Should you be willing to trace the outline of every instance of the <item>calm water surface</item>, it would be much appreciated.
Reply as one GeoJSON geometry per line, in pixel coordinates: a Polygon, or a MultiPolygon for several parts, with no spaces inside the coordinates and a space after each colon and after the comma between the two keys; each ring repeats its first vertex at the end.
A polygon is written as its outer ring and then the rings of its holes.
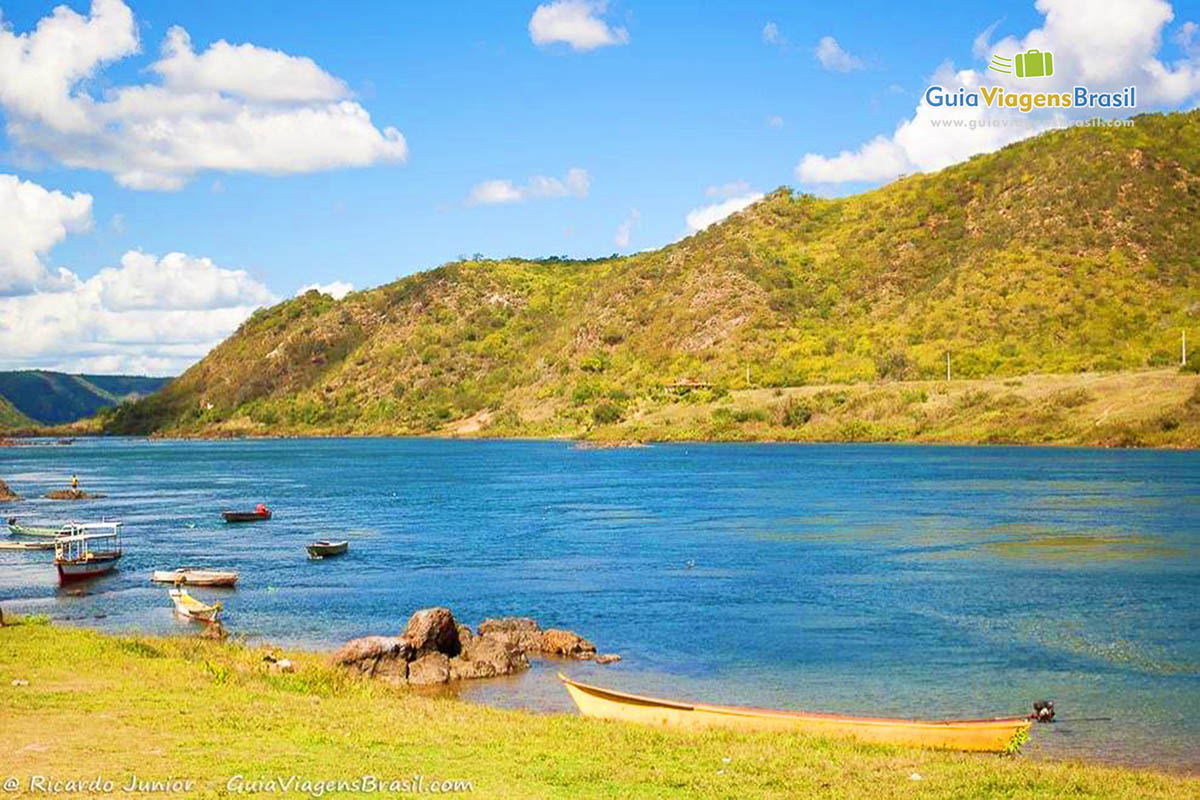
{"type": "MultiPolygon", "coordinates": [[[[81,598],[59,591],[49,554],[0,552],[0,598],[6,609],[112,630],[164,633],[190,629],[172,615],[165,589],[148,582],[150,570],[187,563],[234,567],[243,574],[236,591],[196,590],[197,595],[223,600],[230,630],[287,644],[329,648],[357,635],[397,632],[414,608],[447,604],[468,624],[497,615],[530,615],[548,625],[570,627],[625,659],[615,666],[570,665],[572,672],[619,688],[713,701],[903,716],[974,716],[1025,711],[1034,699],[1054,698],[1062,718],[1112,716],[1117,722],[1064,722],[1034,729],[1034,756],[1077,756],[1200,770],[1200,453],[1052,449],[882,446],[676,445],[629,450],[582,451],[566,443],[414,440],[296,440],[229,442],[105,441],[0,449],[0,476],[27,498],[64,485],[72,472],[109,498],[80,506],[36,500],[5,509],[29,522],[56,523],[71,515],[118,518],[126,523],[126,554],[117,573],[90,582],[81,598]],[[259,501],[277,510],[276,520],[261,525],[226,527],[217,512],[259,501]],[[308,539],[349,537],[352,551],[344,558],[309,563],[302,546],[308,539]]],[[[523,676],[465,689],[470,699],[544,709],[568,709],[569,701],[551,677],[558,665],[541,663],[523,676]]]]}

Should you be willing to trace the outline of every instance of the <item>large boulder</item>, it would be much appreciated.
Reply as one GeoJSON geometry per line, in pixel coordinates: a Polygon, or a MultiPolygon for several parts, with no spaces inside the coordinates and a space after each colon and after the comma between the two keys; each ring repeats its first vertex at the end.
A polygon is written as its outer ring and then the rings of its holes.
{"type": "Polygon", "coordinates": [[[448,682],[450,678],[450,658],[442,652],[427,652],[408,664],[408,671],[407,680],[410,685],[434,685],[448,682]]]}
{"type": "Polygon", "coordinates": [[[12,491],[6,483],[2,480],[0,480],[0,502],[10,502],[17,501],[21,499],[16,493],[12,491]]]}
{"type": "Polygon", "coordinates": [[[488,637],[497,639],[512,648],[522,651],[540,651],[542,632],[540,627],[536,621],[527,617],[506,617],[495,619],[487,619],[479,625],[479,633],[481,637],[488,637]]]}
{"type": "Polygon", "coordinates": [[[331,655],[331,659],[335,664],[348,665],[372,659],[385,658],[397,658],[407,661],[413,650],[411,643],[402,637],[368,636],[349,641],[331,655]]]}
{"type": "Polygon", "coordinates": [[[418,610],[410,617],[403,635],[417,652],[435,652],[450,656],[457,656],[461,649],[457,624],[449,609],[441,607],[418,610]]]}
{"type": "Polygon", "coordinates": [[[450,660],[450,679],[459,680],[493,677],[515,673],[528,667],[528,660],[523,652],[509,646],[498,638],[492,636],[483,635],[473,637],[464,642],[461,654],[450,660]]]}

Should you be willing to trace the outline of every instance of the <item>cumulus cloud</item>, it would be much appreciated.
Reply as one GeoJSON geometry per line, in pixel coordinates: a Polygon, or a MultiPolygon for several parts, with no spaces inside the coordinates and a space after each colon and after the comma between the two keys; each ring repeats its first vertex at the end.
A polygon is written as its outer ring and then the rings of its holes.
{"type": "MultiPolygon", "coordinates": [[[[1033,48],[1054,53],[1055,75],[1038,80],[1037,90],[1066,92],[1077,84],[1096,91],[1117,91],[1131,85],[1137,86],[1139,110],[1157,106],[1173,107],[1195,100],[1200,92],[1200,61],[1195,54],[1175,63],[1164,63],[1159,56],[1164,28],[1174,17],[1171,5],[1163,0],[1116,0],[1100,4],[1079,0],[1036,0],[1036,9],[1045,16],[1043,25],[1020,38],[1008,37],[992,42],[993,26],[975,38],[973,50],[976,58],[987,59],[994,53],[1008,57],[1033,48]]],[[[927,105],[923,95],[912,117],[900,123],[891,136],[877,136],[860,147],[831,157],[811,153],[804,156],[795,170],[800,181],[810,183],[835,183],[847,181],[883,181],[904,173],[937,170],[1051,128],[1067,124],[1071,118],[1102,116],[1103,109],[1087,109],[1077,112],[1059,110],[1021,115],[1029,124],[1003,125],[1014,118],[1014,111],[971,107],[937,108],[927,105]]],[[[957,69],[947,61],[938,67],[929,81],[952,93],[961,87],[970,91],[982,85],[1002,86],[1007,90],[1029,90],[1029,84],[1014,76],[981,69],[957,69]]],[[[1129,114],[1128,110],[1113,110],[1110,115],[1129,114]]]]}
{"type": "Polygon", "coordinates": [[[634,207],[625,218],[618,226],[614,236],[614,243],[618,248],[623,249],[627,248],[631,242],[632,230],[640,225],[640,211],[634,207]]]}
{"type": "Polygon", "coordinates": [[[732,197],[721,202],[699,207],[689,212],[686,216],[686,222],[688,229],[692,232],[698,232],[724,219],[732,214],[743,210],[763,198],[763,193],[752,192],[743,195],[732,197]]]}
{"type": "Polygon", "coordinates": [[[74,371],[176,374],[196,361],[227,336],[257,308],[276,300],[266,287],[243,271],[220,268],[207,259],[172,252],[160,258],[131,250],[122,257],[120,266],[107,268],[86,280],[76,279],[70,290],[32,293],[0,298],[0,349],[5,367],[41,367],[74,371]]]}
{"type": "Polygon", "coordinates": [[[160,57],[149,69],[161,78],[161,84],[114,86],[95,98],[87,90],[106,66],[140,51],[134,13],[120,0],[94,0],[86,17],[61,4],[27,34],[0,28],[0,106],[5,111],[7,136],[17,149],[54,159],[69,167],[103,170],[129,189],[177,190],[200,170],[286,174],[407,160],[407,144],[398,129],[375,127],[367,111],[352,99],[345,84],[308,59],[248,44],[233,45],[221,40],[197,54],[186,31],[176,26],[168,31],[160,57]]]}
{"type": "Polygon", "coordinates": [[[629,36],[625,28],[611,26],[601,18],[607,7],[605,0],[556,0],[538,6],[529,21],[528,28],[531,39],[536,45],[543,46],[561,42],[567,44],[576,51],[587,51],[606,46],[628,44],[629,36]]]}
{"type": "Polygon", "coordinates": [[[814,50],[814,56],[824,69],[832,71],[845,72],[860,70],[864,68],[862,60],[843,49],[833,36],[824,36],[819,41],[814,50]]]}
{"type": "Polygon", "coordinates": [[[347,282],[335,280],[327,284],[312,283],[301,287],[295,294],[299,296],[313,290],[330,296],[336,300],[340,300],[353,291],[355,286],[347,282]]]}
{"type": "Polygon", "coordinates": [[[570,169],[562,179],[538,175],[532,177],[524,186],[518,186],[508,179],[497,179],[484,181],[473,186],[466,200],[466,205],[491,205],[517,203],[531,199],[561,197],[586,197],[590,190],[590,176],[585,169],[576,167],[570,169]]]}
{"type": "Polygon", "coordinates": [[[762,38],[765,44],[780,46],[786,45],[787,41],[781,32],[777,24],[769,21],[764,26],[762,32],[762,38]]]}
{"type": "Polygon", "coordinates": [[[36,290],[49,291],[71,287],[75,279],[67,270],[50,270],[44,260],[49,251],[70,233],[89,229],[92,224],[92,196],[82,193],[67,194],[46,189],[35,183],[21,180],[13,175],[0,175],[0,296],[30,292],[36,290]]]}
{"type": "Polygon", "coordinates": [[[72,233],[87,230],[92,224],[92,196],[82,193],[67,195],[9,175],[0,175],[0,368],[35,367],[97,372],[176,373],[195,361],[236,328],[256,308],[276,301],[269,289],[244,271],[221,268],[208,259],[173,252],[159,257],[137,251],[125,252],[118,265],[105,268],[85,280],[63,267],[51,268],[47,263],[51,249],[72,233]]]}

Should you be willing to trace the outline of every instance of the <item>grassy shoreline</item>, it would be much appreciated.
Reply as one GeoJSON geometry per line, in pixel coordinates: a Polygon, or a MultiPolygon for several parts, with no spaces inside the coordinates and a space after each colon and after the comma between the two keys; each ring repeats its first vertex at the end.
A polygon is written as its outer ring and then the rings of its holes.
{"type": "MultiPolygon", "coordinates": [[[[267,648],[181,637],[114,636],[27,619],[0,628],[0,738],[6,750],[1,778],[16,777],[25,788],[32,776],[111,779],[120,788],[131,779],[195,781],[187,794],[212,797],[239,794],[229,779],[242,775],[243,784],[295,775],[312,781],[351,780],[368,774],[382,778],[468,781],[478,797],[787,797],[791,796],[888,797],[1193,797],[1200,793],[1200,778],[1101,765],[924,751],[802,736],[721,732],[690,734],[589,720],[570,715],[501,710],[369,683],[330,668],[320,654],[287,651],[297,666],[295,674],[275,674],[261,658],[267,648]]],[[[323,796],[362,796],[354,791],[329,791],[323,796]]]]}

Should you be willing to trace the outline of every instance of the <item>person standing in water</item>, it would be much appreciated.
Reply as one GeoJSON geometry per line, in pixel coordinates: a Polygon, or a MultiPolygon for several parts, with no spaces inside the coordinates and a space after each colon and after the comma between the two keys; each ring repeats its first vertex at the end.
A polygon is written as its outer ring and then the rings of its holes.
{"type": "Polygon", "coordinates": [[[71,487],[73,491],[78,491],[79,487],[79,483],[77,475],[73,474],[71,480],[71,487]]]}

